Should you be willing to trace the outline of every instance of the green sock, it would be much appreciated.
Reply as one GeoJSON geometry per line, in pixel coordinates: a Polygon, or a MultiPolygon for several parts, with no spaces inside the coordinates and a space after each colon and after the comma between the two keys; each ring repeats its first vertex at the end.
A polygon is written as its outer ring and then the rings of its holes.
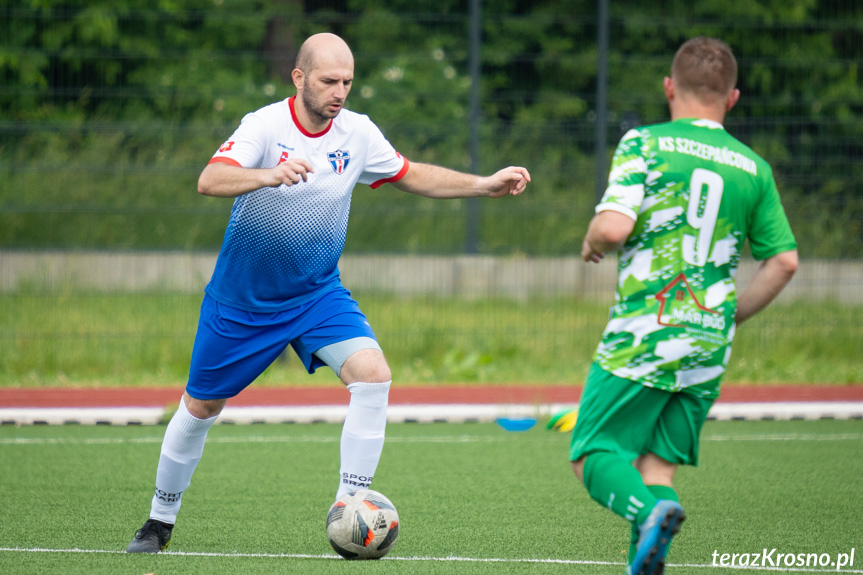
{"type": "Polygon", "coordinates": [[[658,500],[644,484],[640,474],[628,461],[618,455],[607,452],[599,452],[587,456],[583,470],[584,483],[591,497],[600,504],[627,520],[642,523],[658,500]]]}
{"type": "MultiPolygon", "coordinates": [[[[648,485],[647,488],[657,499],[661,499],[679,501],[676,491],[671,487],[663,485],[648,485]]],[[[628,563],[631,565],[637,551],[636,546],[639,536],[638,523],[634,522],[631,525],[631,541],[628,553],[628,563]]]]}

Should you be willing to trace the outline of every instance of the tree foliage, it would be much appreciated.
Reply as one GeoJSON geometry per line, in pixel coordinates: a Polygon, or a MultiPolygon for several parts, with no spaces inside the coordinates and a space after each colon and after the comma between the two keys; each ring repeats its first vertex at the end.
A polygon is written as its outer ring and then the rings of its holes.
{"type": "MultiPolygon", "coordinates": [[[[0,110],[0,172],[6,183],[0,191],[0,246],[217,248],[227,206],[191,194],[199,169],[246,112],[293,93],[289,73],[299,43],[312,32],[332,31],[345,36],[356,56],[356,79],[348,106],[374,118],[397,148],[411,158],[469,170],[469,0],[144,0],[0,0],[0,110]]],[[[728,116],[728,128],[772,163],[805,255],[859,257],[863,251],[863,170],[857,160],[863,153],[863,85],[858,68],[863,54],[863,4],[848,0],[702,0],[610,1],[609,119],[596,119],[597,46],[597,3],[584,0],[502,0],[483,3],[480,168],[485,173],[512,162],[527,166],[535,176],[531,192],[518,203],[483,203],[481,247],[485,252],[551,254],[575,252],[594,199],[594,138],[597,130],[607,130],[610,147],[627,128],[668,117],[660,83],[679,44],[695,34],[723,37],[734,49],[740,65],[741,104],[728,116]]],[[[462,250],[466,213],[464,201],[433,205],[385,189],[357,192],[349,248],[357,250],[456,252],[462,250]]]]}

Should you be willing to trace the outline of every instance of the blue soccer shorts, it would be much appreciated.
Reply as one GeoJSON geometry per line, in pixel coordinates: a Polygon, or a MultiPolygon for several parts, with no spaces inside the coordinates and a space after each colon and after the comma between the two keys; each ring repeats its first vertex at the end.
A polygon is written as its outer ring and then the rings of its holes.
{"type": "Polygon", "coordinates": [[[290,345],[310,373],[327,364],[314,352],[334,344],[360,338],[358,342],[369,342],[359,347],[380,349],[370,324],[346,288],[339,286],[316,299],[288,310],[269,313],[248,312],[218,302],[208,294],[204,295],[191,361],[189,379],[185,390],[193,397],[204,400],[234,397],[250,384],[290,345]]]}

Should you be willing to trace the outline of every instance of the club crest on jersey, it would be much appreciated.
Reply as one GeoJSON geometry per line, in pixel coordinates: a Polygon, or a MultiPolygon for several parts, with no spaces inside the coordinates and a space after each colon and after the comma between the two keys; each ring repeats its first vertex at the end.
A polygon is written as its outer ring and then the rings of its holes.
{"type": "Polygon", "coordinates": [[[332,167],[335,173],[341,175],[347,169],[350,159],[349,151],[337,150],[336,151],[327,153],[328,160],[332,167]]]}

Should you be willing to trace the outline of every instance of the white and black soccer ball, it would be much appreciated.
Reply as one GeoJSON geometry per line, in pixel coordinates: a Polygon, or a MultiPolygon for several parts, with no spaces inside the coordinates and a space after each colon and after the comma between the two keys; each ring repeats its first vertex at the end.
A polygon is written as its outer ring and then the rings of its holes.
{"type": "Polygon", "coordinates": [[[330,544],[337,553],[346,559],[356,560],[365,559],[378,559],[386,555],[392,548],[399,535],[399,519],[397,511],[391,501],[379,492],[364,489],[342,495],[330,508],[326,520],[326,532],[330,544]]]}

